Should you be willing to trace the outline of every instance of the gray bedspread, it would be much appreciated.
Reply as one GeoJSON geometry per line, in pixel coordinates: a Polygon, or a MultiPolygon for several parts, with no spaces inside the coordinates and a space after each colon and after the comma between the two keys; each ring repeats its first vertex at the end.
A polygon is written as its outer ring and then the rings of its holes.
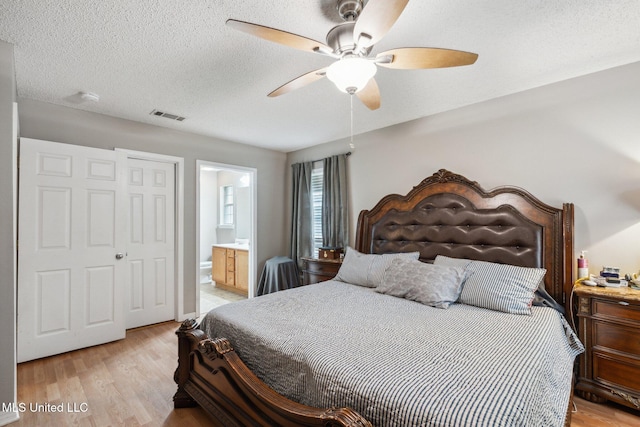
{"type": "Polygon", "coordinates": [[[561,315],[551,308],[533,307],[533,316],[508,314],[456,303],[446,310],[429,307],[418,303],[377,293],[370,289],[334,281],[329,281],[222,306],[211,311],[200,324],[210,337],[227,337],[241,358],[254,373],[277,392],[295,401],[316,407],[351,407],[378,426],[563,426],[570,394],[573,360],[584,349],[561,315]]]}

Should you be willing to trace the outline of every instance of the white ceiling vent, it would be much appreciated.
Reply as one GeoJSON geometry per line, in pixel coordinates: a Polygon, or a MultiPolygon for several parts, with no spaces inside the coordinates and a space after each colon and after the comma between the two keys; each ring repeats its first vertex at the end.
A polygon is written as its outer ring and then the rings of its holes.
{"type": "Polygon", "coordinates": [[[150,114],[151,115],[165,118],[178,121],[184,121],[185,117],[157,110],[154,109],[150,114]]]}

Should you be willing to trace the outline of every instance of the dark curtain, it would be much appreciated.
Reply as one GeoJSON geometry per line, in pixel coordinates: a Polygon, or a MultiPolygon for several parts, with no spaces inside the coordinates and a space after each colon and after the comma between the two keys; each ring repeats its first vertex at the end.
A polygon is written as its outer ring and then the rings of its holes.
{"type": "Polygon", "coordinates": [[[349,230],[348,221],[348,208],[347,175],[346,167],[347,161],[347,154],[342,154],[329,157],[323,160],[323,185],[322,220],[323,246],[345,248],[348,243],[349,230]]]}
{"type": "Polygon", "coordinates": [[[306,256],[311,256],[313,251],[312,203],[311,202],[311,179],[313,166],[313,162],[304,162],[292,165],[292,174],[293,178],[292,187],[292,222],[290,247],[291,253],[291,257],[297,265],[301,268],[300,258],[306,256]]]}

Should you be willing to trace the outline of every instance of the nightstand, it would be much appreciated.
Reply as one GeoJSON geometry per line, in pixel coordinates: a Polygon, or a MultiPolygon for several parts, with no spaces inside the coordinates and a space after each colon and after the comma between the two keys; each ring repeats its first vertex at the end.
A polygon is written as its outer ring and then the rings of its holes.
{"type": "Polygon", "coordinates": [[[627,287],[622,288],[594,287],[578,284],[573,288],[577,299],[577,309],[579,338],[585,346],[585,352],[579,357],[579,372],[575,388],[578,395],[588,400],[599,402],[610,400],[635,409],[640,409],[640,292],[627,287]]]}
{"type": "Polygon", "coordinates": [[[312,284],[328,280],[333,279],[337,273],[342,263],[342,259],[322,259],[306,257],[302,258],[303,264],[303,284],[305,285],[312,284]]]}

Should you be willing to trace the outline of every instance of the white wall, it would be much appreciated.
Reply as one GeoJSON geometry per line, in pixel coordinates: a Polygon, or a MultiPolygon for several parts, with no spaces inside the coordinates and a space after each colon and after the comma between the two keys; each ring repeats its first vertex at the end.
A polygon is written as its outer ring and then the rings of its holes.
{"type": "Polygon", "coordinates": [[[256,184],[258,217],[256,250],[258,273],[267,259],[282,254],[286,247],[285,219],[281,213],[285,202],[283,188],[285,180],[286,154],[279,152],[130,121],[27,99],[19,99],[20,134],[24,137],[109,149],[115,147],[182,157],[185,159],[185,172],[184,193],[185,197],[184,242],[185,255],[184,274],[184,313],[196,312],[195,302],[196,286],[200,280],[195,275],[199,268],[199,261],[196,256],[196,238],[195,185],[197,177],[196,160],[200,160],[256,168],[258,179],[256,184]]]}
{"type": "Polygon", "coordinates": [[[218,222],[218,200],[217,171],[213,170],[201,170],[200,175],[200,261],[211,261],[211,246],[217,242],[216,235],[216,230],[218,222]]]}
{"type": "MultiPolygon", "coordinates": [[[[640,77],[640,62],[512,95],[356,136],[354,153],[349,158],[351,217],[354,225],[360,209],[370,209],[383,196],[390,193],[405,194],[423,179],[443,167],[476,181],[487,190],[502,185],[514,185],[524,188],[548,204],[559,207],[565,202],[575,203],[575,251],[586,250],[592,273],[597,273],[603,265],[618,266],[625,272],[637,272],[640,268],[640,77]]],[[[348,150],[347,140],[341,140],[288,154],[288,164],[325,157],[348,150]]],[[[287,181],[290,194],[290,167],[287,181]]]]}

